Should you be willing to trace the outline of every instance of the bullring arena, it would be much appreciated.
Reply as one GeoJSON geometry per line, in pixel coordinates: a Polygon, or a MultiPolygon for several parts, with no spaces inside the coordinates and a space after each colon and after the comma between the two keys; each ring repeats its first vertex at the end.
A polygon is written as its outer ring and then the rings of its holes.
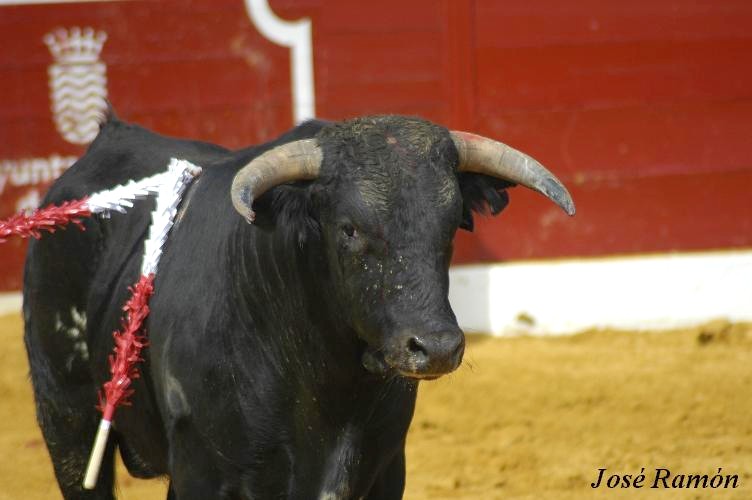
{"type": "MultiPolygon", "coordinates": [[[[401,325],[383,330],[400,341],[375,343],[355,364],[357,376],[389,366],[392,374],[440,379],[421,382],[406,445],[406,499],[681,500],[752,500],[752,141],[748,140],[752,114],[752,3],[748,0],[597,1],[591,0],[193,0],[189,2],[110,0],[0,0],[0,340],[0,500],[61,499],[48,451],[36,421],[20,307],[27,242],[3,232],[2,222],[39,207],[49,187],[85,154],[114,107],[121,119],[169,137],[200,141],[219,156],[200,167],[221,167],[310,119],[341,121],[370,115],[374,122],[396,120],[392,115],[419,117],[439,126],[441,168],[413,183],[400,175],[422,165],[393,131],[378,137],[384,147],[360,149],[357,133],[338,150],[352,152],[351,165],[322,161],[320,135],[305,137],[304,176],[279,176],[278,193],[309,189],[320,167],[346,175],[366,167],[391,180],[401,219],[392,247],[413,251],[412,270],[441,261],[442,271],[411,280],[429,291],[440,290],[449,264],[449,302],[438,292],[433,300],[442,307],[422,315],[423,332],[404,318],[419,309],[400,303],[401,325]],[[451,226],[429,223],[438,212],[428,196],[402,196],[410,186],[429,190],[439,173],[454,187],[463,222],[452,243],[415,236],[451,226]],[[470,208],[506,205],[496,190],[506,180],[519,185],[508,190],[510,204],[497,216],[467,217],[470,208]],[[521,157],[470,134],[509,144],[547,166],[558,181],[521,157]],[[455,372],[460,345],[458,324],[467,334],[465,357],[455,372]],[[368,156],[374,150],[401,152],[385,162],[368,156]],[[433,341],[434,363],[417,363],[428,350],[433,341]]],[[[335,445],[328,449],[297,428],[309,448],[290,451],[311,474],[293,474],[272,457],[221,484],[241,496],[238,476],[257,474],[299,496],[304,484],[323,498],[352,496],[351,483],[382,496],[390,487],[362,480],[367,459],[352,465],[345,418],[314,436],[335,445]]],[[[210,255],[195,272],[216,268],[207,230],[246,226],[256,196],[234,187],[185,201],[184,221],[201,220],[171,258],[210,255]]],[[[133,145],[135,169],[128,154],[103,154],[86,177],[76,177],[57,194],[79,191],[78,209],[92,201],[84,187],[110,190],[123,173],[164,170],[169,156],[164,142],[111,140],[112,152],[133,145]]],[[[227,277],[254,276],[241,285],[263,285],[271,266],[259,260],[258,273],[242,274],[232,264],[202,279],[168,271],[159,276],[177,281],[153,299],[183,297],[149,318],[199,323],[197,304],[227,277]],[[179,294],[191,288],[194,301],[179,294]]],[[[191,406],[225,394],[190,376],[213,372],[217,351],[212,351],[178,381],[190,396],[159,416],[177,423],[191,406]]],[[[245,293],[243,306],[257,300],[254,319],[266,317],[303,330],[316,332],[312,319],[345,320],[304,315],[333,309],[330,303],[272,315],[269,297],[245,293]]],[[[121,500],[165,499],[168,479],[138,480],[117,461],[116,494],[121,500]]],[[[51,251],[34,292],[58,291],[45,278],[68,286],[82,276],[60,264],[77,252],[51,251]]],[[[314,300],[329,301],[341,287],[323,290],[313,265],[281,282],[281,305],[291,306],[287,292],[304,281],[314,300]]],[[[227,449],[255,456],[267,450],[237,444],[251,426],[220,425],[229,414],[207,403],[209,424],[229,434],[227,449]]],[[[186,474],[172,454],[169,469],[188,495],[218,487],[208,474],[186,474]]],[[[88,359],[91,339],[79,339],[86,317],[73,305],[67,335],[80,359],[88,359]]],[[[388,442],[402,444],[408,413],[403,411],[400,433],[383,432],[369,420],[370,448],[383,452],[388,442]]],[[[202,466],[188,431],[170,444],[185,464],[202,466]]],[[[347,375],[348,389],[321,383],[322,392],[337,406],[363,379],[347,375]]],[[[341,366],[308,356],[310,346],[296,338],[282,347],[310,365],[341,366]]],[[[339,237],[368,234],[349,217],[328,224],[339,237]]],[[[244,414],[254,416],[293,393],[264,387],[269,396],[244,414]]],[[[105,231],[138,232],[133,225],[97,212],[105,231]]],[[[368,404],[351,397],[350,415],[405,406],[368,404]]],[[[60,459],[78,489],[81,455],[60,459]]],[[[283,439],[289,430],[275,419],[271,431],[253,436],[283,439]]],[[[316,425],[301,404],[284,414],[316,425]]],[[[237,342],[246,348],[259,338],[276,342],[284,337],[256,335],[237,342]]],[[[312,216],[307,203],[288,204],[302,217],[312,216]]],[[[399,479],[395,460],[378,472],[399,479]]],[[[137,248],[132,242],[114,238],[116,251],[137,248]]],[[[386,302],[376,300],[366,313],[384,313],[386,302]]],[[[188,339],[215,340],[207,327],[188,339]]],[[[177,210],[181,195],[166,189],[171,206],[177,210]]],[[[304,385],[316,376],[279,377],[304,385]]],[[[181,365],[181,346],[165,349],[181,365]]],[[[153,332],[154,342],[181,330],[153,332]]],[[[349,299],[371,288],[353,285],[349,299]]],[[[61,392],[48,390],[57,411],[61,392]]],[[[326,337],[360,345],[362,338],[326,337]]],[[[262,348],[237,354],[244,362],[262,348]]],[[[54,344],[43,325],[34,331],[54,344]]],[[[136,433],[151,445],[148,427],[136,433]]],[[[35,218],[54,226],[48,212],[35,218]]],[[[289,164],[274,156],[265,165],[289,164]]],[[[77,436],[88,448],[93,435],[77,436]]],[[[118,417],[139,408],[119,407],[118,417]]]]}
{"type": "MultiPolygon", "coordinates": [[[[465,360],[457,372],[437,381],[421,384],[417,409],[408,438],[406,500],[455,499],[539,499],[562,500],[599,499],[727,499],[746,500],[752,497],[752,400],[748,397],[752,379],[748,363],[752,352],[752,325],[718,321],[694,328],[663,332],[593,331],[557,338],[526,337],[504,338],[470,335],[465,360]],[[724,474],[739,474],[738,489],[591,489],[600,467],[624,474],[639,474],[640,469],[667,468],[674,474],[716,474],[720,466],[724,474]]],[[[3,423],[1,435],[0,499],[48,500],[59,497],[49,458],[35,420],[25,352],[22,343],[22,320],[17,314],[0,318],[4,347],[0,352],[0,419],[3,423]]],[[[119,465],[118,492],[122,500],[164,499],[166,484],[157,480],[144,481],[131,478],[119,465]]]]}

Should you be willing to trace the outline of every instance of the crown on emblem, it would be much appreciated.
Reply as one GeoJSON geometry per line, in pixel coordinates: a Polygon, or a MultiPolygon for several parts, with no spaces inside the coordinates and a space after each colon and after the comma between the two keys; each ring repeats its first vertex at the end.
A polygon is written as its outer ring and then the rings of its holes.
{"type": "Polygon", "coordinates": [[[103,45],[107,38],[107,34],[102,31],[96,31],[90,27],[82,29],[78,27],[74,27],[69,30],[63,28],[59,28],[52,32],[44,36],[43,40],[58,63],[71,63],[96,62],[98,58],[103,45]]]}

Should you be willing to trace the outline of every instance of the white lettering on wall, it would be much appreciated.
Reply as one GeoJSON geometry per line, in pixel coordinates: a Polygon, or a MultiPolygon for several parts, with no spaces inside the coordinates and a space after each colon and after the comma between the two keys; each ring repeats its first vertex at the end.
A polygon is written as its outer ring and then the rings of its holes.
{"type": "Polygon", "coordinates": [[[11,159],[0,160],[0,194],[1,196],[7,186],[26,186],[42,184],[50,182],[57,178],[78,159],[74,156],[63,156],[54,154],[45,158],[33,158],[11,159]]]}

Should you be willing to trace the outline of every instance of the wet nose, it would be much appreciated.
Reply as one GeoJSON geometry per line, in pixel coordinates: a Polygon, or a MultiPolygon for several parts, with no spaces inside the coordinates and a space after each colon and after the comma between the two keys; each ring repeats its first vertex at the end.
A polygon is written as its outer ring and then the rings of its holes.
{"type": "Polygon", "coordinates": [[[404,347],[407,354],[407,365],[409,374],[420,376],[438,376],[451,372],[459,366],[464,352],[464,334],[459,328],[427,333],[413,333],[406,336],[404,342],[404,347]]]}

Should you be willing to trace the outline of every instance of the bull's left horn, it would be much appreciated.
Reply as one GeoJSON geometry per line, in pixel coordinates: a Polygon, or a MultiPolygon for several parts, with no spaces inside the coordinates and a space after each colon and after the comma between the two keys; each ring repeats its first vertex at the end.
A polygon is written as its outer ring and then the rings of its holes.
{"type": "Polygon", "coordinates": [[[575,214],[575,205],[569,193],[562,183],[548,170],[533,158],[505,144],[488,138],[465,132],[452,131],[451,136],[459,155],[459,170],[484,174],[508,180],[540,192],[557,204],[570,216],[575,214]]]}
{"type": "Polygon", "coordinates": [[[283,183],[298,180],[310,180],[318,177],[322,160],[322,153],[315,139],[306,139],[287,143],[269,150],[254,159],[239,171],[234,177],[231,189],[231,197],[234,207],[250,224],[255,220],[255,214],[252,208],[253,202],[270,188],[283,183]]]}

